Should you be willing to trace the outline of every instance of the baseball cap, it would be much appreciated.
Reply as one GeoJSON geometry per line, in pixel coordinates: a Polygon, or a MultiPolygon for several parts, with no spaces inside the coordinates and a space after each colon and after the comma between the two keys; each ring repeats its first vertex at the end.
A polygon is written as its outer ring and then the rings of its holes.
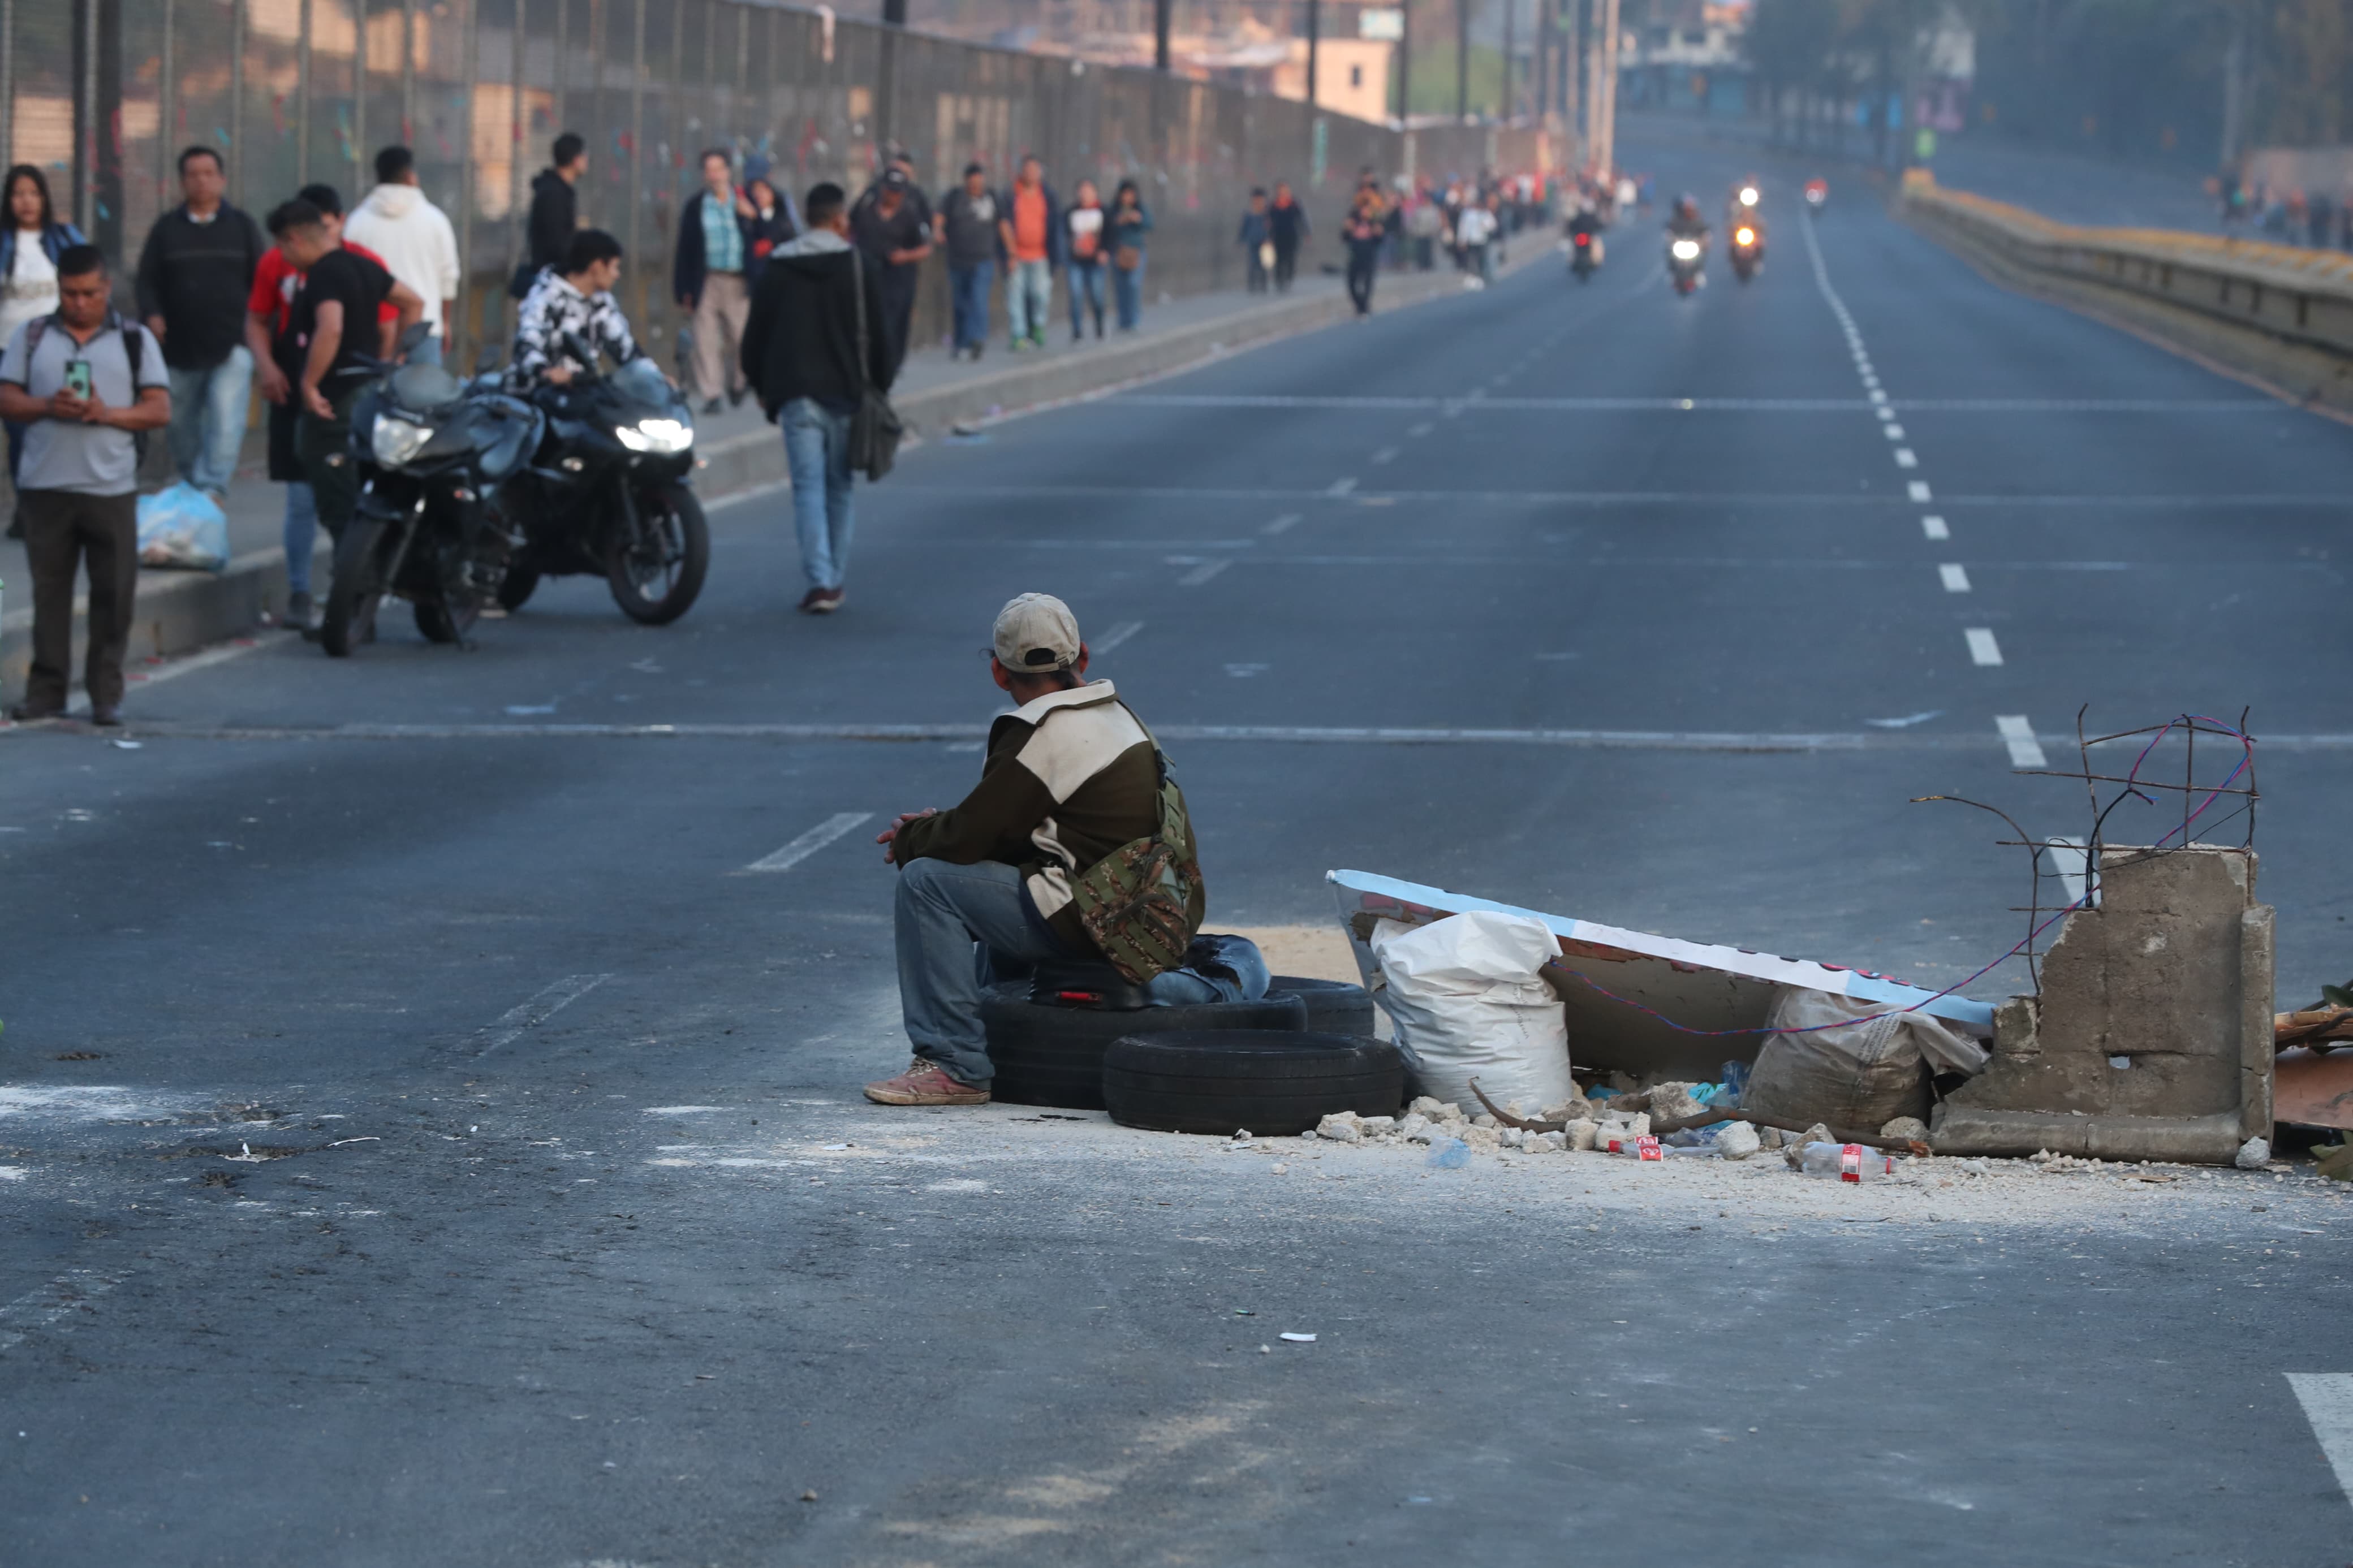
{"type": "Polygon", "coordinates": [[[910,182],[905,171],[895,166],[885,169],[879,182],[885,187],[902,189],[907,187],[910,182]]]}
{"type": "Polygon", "coordinates": [[[1011,671],[1040,675],[1067,668],[1079,658],[1082,644],[1075,616],[1060,598],[1039,593],[1025,593],[1011,600],[1000,611],[993,626],[993,649],[999,662],[1011,671]]]}

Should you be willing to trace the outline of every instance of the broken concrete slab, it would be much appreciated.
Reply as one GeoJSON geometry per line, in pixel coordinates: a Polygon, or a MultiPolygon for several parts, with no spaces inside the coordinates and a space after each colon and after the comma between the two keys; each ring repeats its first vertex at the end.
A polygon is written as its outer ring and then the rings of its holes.
{"type": "Polygon", "coordinates": [[[2161,853],[2119,846],[2103,848],[2100,904],[2071,912],[2042,963],[2040,995],[2015,997],[1998,1009],[1989,1068],[1936,1107],[1931,1135],[1938,1153],[2022,1155],[2044,1150],[2062,1154],[2229,1163],[2249,1138],[2269,1136],[2273,1111],[2273,910],[2254,901],[2257,860],[2252,851],[2200,846],[2161,853]]]}

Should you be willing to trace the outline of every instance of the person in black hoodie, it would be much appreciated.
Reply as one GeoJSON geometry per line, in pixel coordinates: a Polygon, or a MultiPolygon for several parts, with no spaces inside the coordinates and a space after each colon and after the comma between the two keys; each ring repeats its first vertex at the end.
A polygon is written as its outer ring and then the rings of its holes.
{"type": "Polygon", "coordinates": [[[527,255],[516,279],[510,283],[510,295],[519,300],[527,295],[541,270],[563,264],[577,226],[577,183],[588,166],[585,140],[574,132],[560,133],[552,146],[552,164],[534,176],[526,225],[527,255]]]}
{"type": "Polygon", "coordinates": [[[798,607],[808,614],[828,614],[840,607],[854,524],[849,447],[851,421],[866,386],[887,391],[895,372],[881,263],[850,242],[847,198],[840,186],[827,182],[811,188],[803,203],[807,231],[769,256],[754,293],[741,349],[741,365],[768,419],[782,427],[790,475],[797,539],[809,586],[798,607]],[[860,363],[860,302],[865,354],[860,363]]]}

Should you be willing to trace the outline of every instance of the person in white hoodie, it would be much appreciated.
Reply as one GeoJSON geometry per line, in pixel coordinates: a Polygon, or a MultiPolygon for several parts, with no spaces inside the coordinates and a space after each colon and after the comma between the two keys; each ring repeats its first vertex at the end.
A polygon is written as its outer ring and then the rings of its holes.
{"type": "Polygon", "coordinates": [[[413,152],[396,144],[384,149],[375,156],[376,186],[344,222],[344,239],[376,254],[396,280],[406,286],[425,301],[424,320],[432,334],[406,357],[409,363],[443,363],[448,322],[454,312],[462,275],[454,232],[447,216],[425,197],[419,187],[413,152]]]}

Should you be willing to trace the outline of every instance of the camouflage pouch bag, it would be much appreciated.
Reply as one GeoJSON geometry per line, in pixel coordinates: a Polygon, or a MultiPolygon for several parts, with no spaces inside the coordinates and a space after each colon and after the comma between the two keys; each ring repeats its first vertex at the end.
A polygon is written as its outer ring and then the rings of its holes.
{"type": "Polygon", "coordinates": [[[1131,841],[1098,861],[1073,883],[1073,901],[1082,925],[1106,959],[1125,980],[1139,984],[1180,965],[1195,933],[1190,913],[1201,876],[1182,795],[1167,773],[1165,756],[1157,756],[1159,830],[1155,836],[1131,841]]]}

